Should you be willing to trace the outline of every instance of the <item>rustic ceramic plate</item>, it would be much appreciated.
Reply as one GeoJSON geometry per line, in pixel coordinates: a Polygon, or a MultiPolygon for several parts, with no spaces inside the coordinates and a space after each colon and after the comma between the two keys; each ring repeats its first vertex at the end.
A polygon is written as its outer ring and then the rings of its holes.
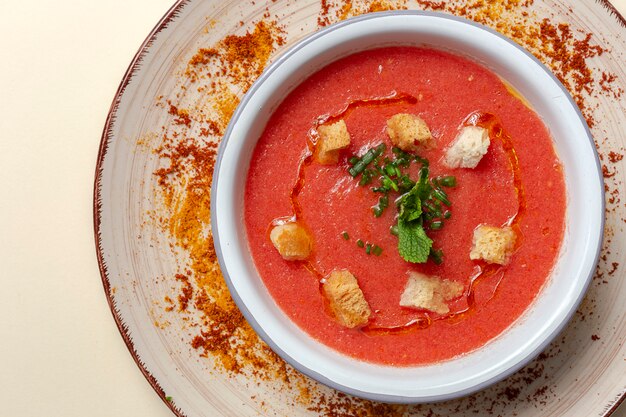
{"type": "Polygon", "coordinates": [[[492,3],[379,1],[370,2],[286,1],[251,2],[195,0],[178,2],[155,28],[137,54],[119,88],[106,123],[97,165],[94,203],[97,252],[106,294],[122,335],[144,375],[176,414],[182,416],[251,415],[408,415],[453,416],[485,415],[552,416],[610,415],[626,394],[626,285],[623,281],[626,209],[621,197],[626,167],[621,155],[626,145],[626,117],[625,22],[608,4],[587,0],[570,5],[564,2],[545,0],[527,4],[503,0],[492,3]],[[348,16],[393,8],[434,9],[467,17],[493,27],[531,50],[564,81],[588,118],[603,163],[607,196],[606,229],[601,262],[586,298],[570,325],[542,355],[518,373],[478,394],[449,402],[412,406],[393,406],[351,398],[307,379],[279,360],[252,332],[230,300],[214,258],[209,220],[210,184],[215,147],[237,102],[267,63],[294,42],[321,26],[348,16]]]}

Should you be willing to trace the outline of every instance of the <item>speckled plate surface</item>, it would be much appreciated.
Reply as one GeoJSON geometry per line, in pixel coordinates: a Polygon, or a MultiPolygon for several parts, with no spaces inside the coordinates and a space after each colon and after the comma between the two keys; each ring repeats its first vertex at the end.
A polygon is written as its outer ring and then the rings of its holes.
{"type": "Polygon", "coordinates": [[[626,142],[626,72],[626,27],[623,19],[606,3],[585,0],[571,4],[549,0],[522,2],[499,0],[488,6],[479,1],[466,2],[354,1],[276,1],[260,2],[191,0],[177,3],[148,37],[122,81],[105,126],[96,172],[94,215],[98,257],[106,294],[122,335],[144,375],[175,413],[180,416],[327,415],[469,416],[474,415],[563,416],[603,416],[611,414],[626,394],[626,285],[624,281],[626,207],[620,193],[626,176],[626,166],[622,156],[626,142]],[[289,46],[321,26],[360,13],[398,8],[435,10],[459,15],[490,25],[529,49],[559,76],[580,105],[591,126],[603,165],[607,195],[606,229],[601,262],[585,300],[569,326],[542,355],[517,374],[477,394],[450,402],[412,406],[390,406],[349,397],[309,380],[286,365],[259,340],[230,300],[213,252],[209,220],[210,184],[216,145],[238,100],[268,63],[289,46]]]}

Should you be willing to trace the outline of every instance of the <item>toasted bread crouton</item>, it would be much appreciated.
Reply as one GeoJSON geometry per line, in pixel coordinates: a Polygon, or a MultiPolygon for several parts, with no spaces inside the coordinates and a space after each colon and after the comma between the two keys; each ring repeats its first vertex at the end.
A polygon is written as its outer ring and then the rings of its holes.
{"type": "Polygon", "coordinates": [[[317,159],[319,163],[328,165],[338,163],[339,150],[346,148],[350,143],[350,136],[345,123],[344,120],[340,120],[333,124],[319,126],[317,130],[319,137],[317,145],[317,159]]]}
{"type": "Polygon", "coordinates": [[[445,164],[451,168],[476,168],[483,156],[487,153],[490,143],[489,132],[483,128],[475,126],[467,126],[462,128],[446,152],[444,159],[445,164]]]}
{"type": "Polygon", "coordinates": [[[393,145],[405,151],[415,152],[419,149],[419,145],[428,146],[431,141],[432,137],[430,130],[425,121],[418,116],[405,113],[399,113],[387,120],[387,132],[393,145]]]}
{"type": "Polygon", "coordinates": [[[481,259],[489,263],[504,265],[508,262],[515,246],[516,235],[511,227],[497,227],[481,225],[474,229],[473,242],[473,246],[470,253],[470,259],[475,260],[481,259]]]}
{"type": "Polygon", "coordinates": [[[370,308],[361,290],[355,277],[347,270],[332,271],[325,279],[323,286],[323,291],[329,302],[330,307],[332,311],[339,323],[346,327],[351,328],[359,327],[364,325],[368,322],[371,312],[370,308]]]}
{"type": "Polygon", "coordinates": [[[458,297],[462,295],[464,288],[463,284],[434,276],[431,277],[417,272],[411,272],[403,293],[401,296],[400,305],[406,307],[410,307],[429,310],[439,314],[445,314],[450,311],[446,302],[458,297]]]}
{"type": "Polygon", "coordinates": [[[283,224],[274,227],[270,233],[270,239],[282,257],[286,260],[302,260],[308,257],[312,249],[312,244],[311,239],[307,231],[301,226],[294,222],[283,224]]]}

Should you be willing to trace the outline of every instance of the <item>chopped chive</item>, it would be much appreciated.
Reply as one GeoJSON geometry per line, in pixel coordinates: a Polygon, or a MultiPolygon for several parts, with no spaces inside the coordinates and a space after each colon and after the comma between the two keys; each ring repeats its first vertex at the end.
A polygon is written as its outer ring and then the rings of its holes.
{"type": "Polygon", "coordinates": [[[433,261],[435,264],[440,265],[443,263],[443,251],[440,249],[436,250],[432,248],[431,247],[430,253],[430,257],[433,261]]]}
{"type": "Polygon", "coordinates": [[[167,402],[172,402],[173,398],[170,396],[166,396],[165,399],[167,402]]]}
{"type": "Polygon", "coordinates": [[[445,205],[449,207],[450,205],[451,207],[451,202],[448,200],[447,195],[444,191],[438,188],[433,188],[432,193],[433,197],[440,201],[445,205]]]}
{"type": "Polygon", "coordinates": [[[430,223],[430,226],[431,230],[440,230],[443,226],[443,221],[434,221],[430,223]]]}
{"type": "Polygon", "coordinates": [[[421,156],[416,155],[415,158],[416,161],[422,164],[423,167],[427,168],[429,167],[429,163],[428,159],[420,157],[421,156]]]}
{"type": "Polygon", "coordinates": [[[355,165],[348,170],[351,176],[355,177],[364,171],[366,167],[385,151],[385,145],[386,144],[382,143],[374,148],[369,149],[355,165]]]}
{"type": "Polygon", "coordinates": [[[408,161],[411,157],[411,155],[401,149],[397,147],[393,147],[392,150],[392,151],[398,160],[403,160],[404,162],[408,162],[408,161]]]}
{"type": "Polygon", "coordinates": [[[387,164],[389,165],[385,165],[384,170],[387,176],[391,177],[396,175],[396,167],[391,164],[387,164]]]}
{"type": "Polygon", "coordinates": [[[423,182],[427,182],[428,178],[429,172],[428,166],[424,165],[419,171],[419,180],[423,182]]]}
{"type": "Polygon", "coordinates": [[[442,186],[447,187],[456,187],[457,183],[456,178],[455,176],[442,176],[437,178],[437,183],[442,186]]]}
{"type": "Polygon", "coordinates": [[[399,235],[399,231],[398,226],[397,224],[390,227],[390,233],[395,236],[397,236],[399,235]]]}
{"type": "Polygon", "coordinates": [[[380,197],[377,205],[373,207],[372,208],[373,214],[374,212],[375,217],[380,217],[384,211],[388,206],[388,204],[389,200],[387,195],[384,195],[380,197]]]}
{"type": "Polygon", "coordinates": [[[375,173],[376,172],[371,169],[365,169],[362,174],[359,184],[360,186],[364,186],[372,182],[373,176],[374,178],[375,173]]]}
{"type": "Polygon", "coordinates": [[[365,246],[364,242],[360,239],[358,239],[356,243],[358,247],[363,248],[365,246]]]}
{"type": "Polygon", "coordinates": [[[351,164],[349,165],[354,165],[359,162],[359,160],[361,159],[356,156],[351,156],[348,161],[351,164]]]}
{"type": "Polygon", "coordinates": [[[343,233],[341,234],[344,240],[349,240],[349,235],[347,231],[343,231],[345,232],[341,232],[343,233]]]}
{"type": "Polygon", "coordinates": [[[388,207],[389,199],[387,195],[380,197],[379,201],[379,205],[384,209],[384,208],[388,207]]]}
{"type": "Polygon", "coordinates": [[[384,186],[389,189],[391,188],[392,189],[395,191],[399,191],[398,185],[386,175],[383,175],[383,181],[382,179],[383,186],[384,186]]]}
{"type": "Polygon", "coordinates": [[[377,256],[380,256],[382,253],[382,248],[377,245],[374,245],[373,250],[372,248],[372,253],[377,256]]]}
{"type": "Polygon", "coordinates": [[[434,218],[435,217],[441,217],[442,214],[440,208],[438,208],[435,204],[434,206],[432,201],[428,201],[423,203],[424,207],[428,209],[429,214],[434,218]]]}
{"type": "Polygon", "coordinates": [[[398,187],[403,194],[407,192],[412,189],[415,185],[415,184],[408,176],[404,175],[399,178],[399,180],[398,187]]]}
{"type": "Polygon", "coordinates": [[[444,212],[443,217],[446,219],[450,219],[452,214],[451,211],[447,210],[448,211],[444,212]]]}
{"type": "Polygon", "coordinates": [[[369,243],[368,243],[365,248],[365,253],[369,255],[371,253],[372,245],[369,243]]]}

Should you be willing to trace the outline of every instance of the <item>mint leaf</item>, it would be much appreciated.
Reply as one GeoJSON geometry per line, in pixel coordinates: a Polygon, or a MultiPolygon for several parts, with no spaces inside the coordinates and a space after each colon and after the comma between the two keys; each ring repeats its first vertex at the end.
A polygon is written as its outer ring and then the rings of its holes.
{"type": "Polygon", "coordinates": [[[399,208],[399,218],[404,221],[409,222],[416,220],[420,217],[422,213],[421,204],[419,193],[418,185],[415,185],[411,190],[402,196],[400,201],[399,208]]]}
{"type": "Polygon", "coordinates": [[[416,192],[420,199],[423,201],[428,199],[433,189],[429,181],[428,177],[429,173],[429,169],[427,166],[423,166],[419,172],[419,177],[418,181],[415,186],[416,192]]]}
{"type": "Polygon", "coordinates": [[[425,263],[428,259],[433,242],[426,234],[421,223],[416,221],[408,222],[398,218],[398,239],[399,237],[398,247],[399,253],[406,261],[414,263],[425,263]]]}

